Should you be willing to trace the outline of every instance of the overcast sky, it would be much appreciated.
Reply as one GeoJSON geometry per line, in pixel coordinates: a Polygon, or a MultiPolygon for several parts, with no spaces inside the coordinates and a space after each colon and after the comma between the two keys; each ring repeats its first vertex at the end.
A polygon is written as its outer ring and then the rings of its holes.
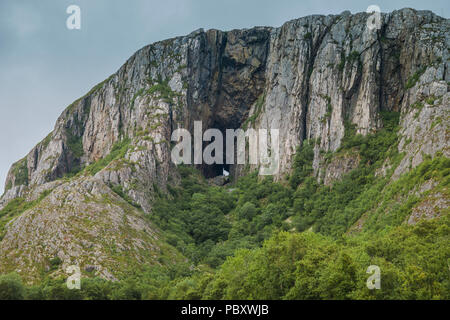
{"type": "Polygon", "coordinates": [[[39,0],[0,0],[0,194],[3,193],[4,182],[10,165],[24,156],[51,131],[58,116],[73,101],[113,73],[137,50],[150,43],[172,37],[187,34],[199,28],[228,30],[256,26],[279,26],[288,20],[311,14],[336,14],[349,9],[352,13],[365,11],[369,5],[376,4],[385,12],[406,7],[431,10],[440,15],[449,18],[449,0],[417,1],[373,0],[369,1],[353,0],[344,1],[244,0],[178,0],[146,0],[39,0]],[[67,7],[76,3],[81,9],[81,30],[70,30],[66,29],[67,7]]]}

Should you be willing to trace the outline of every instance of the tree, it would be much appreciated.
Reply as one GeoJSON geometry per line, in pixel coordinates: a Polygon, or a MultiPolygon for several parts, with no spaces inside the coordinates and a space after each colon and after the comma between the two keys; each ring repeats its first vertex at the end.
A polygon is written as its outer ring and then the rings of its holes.
{"type": "Polygon", "coordinates": [[[18,274],[14,273],[3,275],[0,276],[0,300],[20,300],[24,299],[25,289],[21,278],[18,274]]]}

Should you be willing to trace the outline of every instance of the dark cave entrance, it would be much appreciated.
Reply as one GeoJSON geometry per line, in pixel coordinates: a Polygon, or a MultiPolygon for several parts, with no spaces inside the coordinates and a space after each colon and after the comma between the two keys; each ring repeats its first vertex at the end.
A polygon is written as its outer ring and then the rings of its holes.
{"type": "MultiPolygon", "coordinates": [[[[201,171],[205,178],[210,179],[219,176],[228,176],[230,173],[231,165],[226,163],[226,154],[227,150],[226,143],[226,126],[220,123],[215,121],[211,127],[215,129],[219,129],[222,134],[223,155],[222,164],[217,163],[211,164],[202,163],[201,167],[201,171]]],[[[213,138],[212,141],[207,141],[203,143],[203,150],[205,150],[205,147],[214,142],[213,138]]],[[[205,131],[210,128],[202,128],[205,131]]],[[[211,155],[215,156],[215,152],[211,155]]]]}
{"type": "MultiPolygon", "coordinates": [[[[233,178],[235,164],[227,164],[226,157],[227,153],[226,134],[227,129],[237,130],[242,127],[242,124],[248,116],[248,108],[245,108],[247,112],[238,112],[236,109],[229,113],[216,112],[214,119],[209,126],[203,128],[203,133],[209,129],[217,129],[221,132],[223,141],[223,155],[222,164],[215,163],[209,165],[205,163],[199,166],[199,168],[205,178],[210,179],[219,176],[224,176],[231,181],[233,178]]],[[[234,140],[234,154],[236,160],[237,148],[237,137],[234,140]]],[[[203,143],[203,149],[214,141],[214,139],[211,141],[207,141],[203,143]]]]}
{"type": "Polygon", "coordinates": [[[208,178],[213,178],[219,176],[229,176],[230,172],[230,165],[228,164],[215,164],[209,165],[203,164],[201,170],[205,178],[210,179],[208,178]]]}

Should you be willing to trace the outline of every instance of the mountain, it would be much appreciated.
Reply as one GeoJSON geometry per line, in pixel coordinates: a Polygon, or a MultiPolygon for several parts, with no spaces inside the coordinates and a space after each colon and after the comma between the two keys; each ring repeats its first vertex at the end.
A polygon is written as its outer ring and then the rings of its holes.
{"type": "Polygon", "coordinates": [[[30,283],[46,277],[62,276],[67,265],[79,265],[84,275],[113,280],[123,279],[129,271],[142,266],[163,266],[206,261],[192,258],[180,243],[185,231],[184,244],[200,248],[210,239],[209,250],[221,251],[219,244],[229,243],[241,213],[249,221],[265,211],[281,187],[287,195],[279,223],[273,222],[255,228],[258,239],[247,244],[224,246],[223,257],[207,267],[217,268],[234,249],[258,247],[271,236],[258,231],[290,230],[294,233],[309,230],[331,237],[348,237],[400,227],[409,228],[423,220],[439,221],[448,214],[449,130],[449,21],[430,12],[404,9],[381,15],[380,29],[367,28],[368,13],[309,16],[287,22],[279,28],[265,27],[230,31],[198,30],[188,35],[151,44],[137,51],[118,71],[68,107],[57,120],[53,131],[21,160],[12,165],[7,177],[4,194],[0,200],[0,273],[15,271],[30,283]],[[256,165],[196,165],[198,172],[171,162],[171,136],[176,128],[185,128],[194,133],[194,121],[202,121],[204,128],[217,128],[225,135],[226,129],[278,129],[280,145],[279,169],[270,183],[253,175],[256,165]],[[221,205],[219,214],[196,216],[196,201],[212,201],[206,188],[213,189],[234,206],[226,209],[221,205]],[[178,201],[193,205],[179,211],[191,213],[197,220],[191,221],[180,214],[173,221],[161,214],[173,215],[179,208],[166,207],[178,201]],[[278,186],[256,200],[243,199],[254,185],[278,186]],[[222,187],[206,187],[223,174],[223,170],[230,171],[231,183],[222,187]],[[196,224],[221,225],[222,229],[202,234],[192,226],[196,224]],[[307,199],[300,195],[309,191],[307,199]]]}

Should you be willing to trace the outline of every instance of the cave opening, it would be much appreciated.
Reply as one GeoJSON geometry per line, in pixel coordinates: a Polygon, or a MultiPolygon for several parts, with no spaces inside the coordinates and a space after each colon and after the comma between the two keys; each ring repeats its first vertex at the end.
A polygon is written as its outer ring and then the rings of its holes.
{"type": "MultiPolygon", "coordinates": [[[[221,165],[220,163],[209,164],[203,163],[200,169],[205,178],[209,179],[214,178],[218,176],[223,176],[228,178],[232,178],[232,164],[227,164],[226,157],[227,150],[226,139],[226,130],[231,129],[235,130],[241,127],[242,117],[236,117],[236,113],[232,116],[224,117],[217,115],[209,128],[203,128],[204,131],[210,128],[218,129],[222,135],[223,157],[221,165]]],[[[208,145],[214,142],[214,137],[211,141],[204,142],[203,146],[203,150],[208,145]]],[[[236,155],[237,142],[235,138],[234,151],[236,155]]],[[[214,151],[211,155],[215,155],[214,151]]]]}
{"type": "Polygon", "coordinates": [[[230,172],[230,166],[231,165],[223,163],[225,164],[213,164],[209,165],[203,164],[201,169],[204,176],[204,177],[208,179],[213,178],[219,176],[229,176],[230,172]]]}

